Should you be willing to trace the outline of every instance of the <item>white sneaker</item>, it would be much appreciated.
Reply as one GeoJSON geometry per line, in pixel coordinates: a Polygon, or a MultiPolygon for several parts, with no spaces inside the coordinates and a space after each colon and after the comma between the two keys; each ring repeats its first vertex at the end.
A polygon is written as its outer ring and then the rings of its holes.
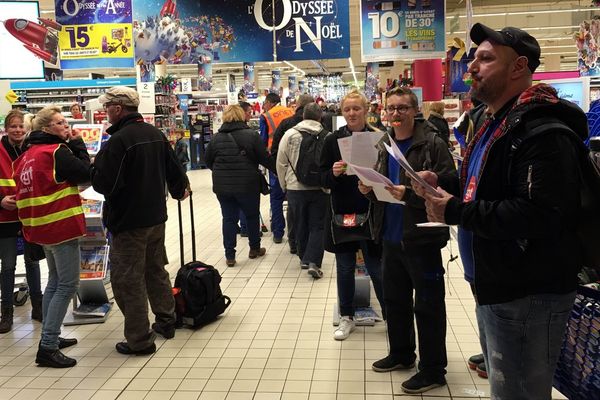
{"type": "Polygon", "coordinates": [[[356,327],[355,321],[348,316],[341,316],[339,324],[337,328],[334,332],[334,340],[344,340],[349,337],[350,333],[354,331],[356,327]]]}

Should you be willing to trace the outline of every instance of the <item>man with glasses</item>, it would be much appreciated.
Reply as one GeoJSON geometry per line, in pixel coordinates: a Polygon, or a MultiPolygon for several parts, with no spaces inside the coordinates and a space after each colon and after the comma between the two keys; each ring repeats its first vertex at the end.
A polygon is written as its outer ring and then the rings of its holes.
{"type": "Polygon", "coordinates": [[[532,75],[540,63],[541,49],[536,39],[523,30],[507,27],[498,32],[477,22],[470,31],[471,38],[478,46],[468,71],[472,76],[471,94],[487,105],[488,117],[469,143],[459,176],[427,172],[422,175],[430,184],[448,189],[455,197],[438,188],[441,197],[426,195],[417,184],[414,189],[425,196],[429,221],[458,225],[458,239],[463,264],[474,272],[473,285],[479,334],[489,379],[491,399],[546,400],[551,398],[553,377],[570,312],[575,298],[578,271],[581,267],[581,248],[576,231],[581,206],[579,162],[588,154],[582,142],[589,135],[586,115],[574,104],[559,98],[555,89],[543,83],[532,86],[532,75]]]}
{"type": "Polygon", "coordinates": [[[169,275],[164,267],[168,262],[164,245],[165,235],[165,222],[167,218],[165,185],[173,198],[181,200],[187,198],[189,182],[183,169],[164,134],[155,127],[144,122],[143,117],[138,113],[139,95],[134,89],[122,86],[112,88],[99,98],[105,109],[111,126],[106,131],[112,136],[95,158],[92,174],[92,183],[95,190],[105,195],[103,215],[104,224],[112,236],[109,258],[111,263],[111,282],[115,299],[125,319],[125,342],[116,343],[116,350],[123,354],[152,354],[156,349],[154,341],[157,333],[168,339],[175,336],[175,307],[169,275]],[[151,331],[148,318],[148,300],[156,320],[151,331]]]}
{"type": "Polygon", "coordinates": [[[429,170],[439,173],[456,173],[453,160],[444,141],[438,136],[435,127],[422,119],[415,118],[419,110],[417,96],[409,88],[397,87],[386,93],[386,104],[387,119],[391,127],[378,145],[379,155],[375,169],[390,179],[395,185],[385,188],[397,199],[406,204],[386,203],[377,201],[370,188],[359,183],[359,189],[375,203],[375,227],[381,227],[374,237],[382,237],[383,247],[383,288],[387,319],[389,350],[388,356],[373,363],[373,371],[380,372],[413,368],[416,360],[415,330],[413,320],[417,322],[420,360],[417,373],[401,385],[402,390],[408,393],[420,393],[446,384],[445,378],[447,362],[445,341],[446,335],[446,322],[444,272],[441,251],[449,238],[448,227],[420,228],[415,225],[427,221],[423,199],[417,196],[410,187],[410,180],[394,158],[389,155],[383,143],[390,145],[390,136],[415,171],[429,170]]]}

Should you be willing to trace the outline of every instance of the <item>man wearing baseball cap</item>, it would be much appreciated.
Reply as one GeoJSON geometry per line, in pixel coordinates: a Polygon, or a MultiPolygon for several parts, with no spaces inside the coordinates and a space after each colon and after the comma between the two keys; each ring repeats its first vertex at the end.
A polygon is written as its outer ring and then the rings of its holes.
{"type": "Polygon", "coordinates": [[[106,111],[110,126],[107,130],[111,137],[95,158],[92,173],[92,183],[95,190],[105,195],[103,215],[104,224],[112,236],[109,259],[111,263],[111,283],[116,302],[125,318],[125,342],[117,343],[116,350],[123,354],[151,354],[156,350],[155,339],[157,333],[168,339],[173,337],[175,332],[175,307],[169,275],[164,267],[168,262],[164,245],[166,216],[165,185],[174,199],[184,199],[188,194],[189,182],[168,141],[163,133],[153,126],[146,123],[138,112],[139,96],[134,89],[122,85],[110,89],[98,99],[106,111]],[[150,331],[148,316],[148,300],[156,320],[150,331]]]}
{"type": "Polygon", "coordinates": [[[472,75],[471,95],[487,105],[488,117],[468,145],[459,179],[455,176],[437,176],[429,171],[421,174],[434,187],[445,188],[455,196],[439,188],[440,197],[425,194],[422,187],[415,182],[415,190],[426,198],[426,207],[429,220],[459,226],[459,246],[465,271],[473,271],[472,289],[476,298],[476,311],[481,343],[490,384],[490,398],[517,400],[551,400],[552,381],[568,318],[574,301],[578,271],[581,267],[580,248],[575,230],[580,207],[579,163],[586,153],[583,141],[588,135],[586,115],[574,104],[558,98],[556,90],[545,84],[532,85],[532,75],[540,63],[540,48],[536,39],[521,29],[509,27],[497,31],[478,23],[471,28],[470,35],[478,47],[468,72],[472,75]]]}

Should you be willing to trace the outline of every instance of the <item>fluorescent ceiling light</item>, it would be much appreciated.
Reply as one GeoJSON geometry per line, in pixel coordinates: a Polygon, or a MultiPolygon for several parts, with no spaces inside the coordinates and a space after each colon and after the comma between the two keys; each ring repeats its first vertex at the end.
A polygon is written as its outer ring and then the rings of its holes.
{"type": "Polygon", "coordinates": [[[351,70],[352,75],[353,73],[354,82],[355,80],[355,84],[358,88],[358,82],[355,69],[354,66],[353,61],[351,57],[348,58],[348,59],[351,70]]]}
{"type": "MultiPolygon", "coordinates": [[[[488,13],[474,14],[472,18],[482,17],[505,16],[523,15],[540,14],[568,13],[579,12],[591,12],[595,11],[591,8],[580,8],[578,9],[570,9],[548,10],[522,11],[510,12],[488,13]]],[[[452,16],[447,16],[446,19],[452,19],[456,18],[456,15],[452,16]]],[[[466,15],[458,15],[459,18],[466,18],[466,15]]]]}
{"type": "Polygon", "coordinates": [[[291,63],[287,61],[283,61],[283,63],[287,64],[289,66],[294,69],[294,72],[298,71],[304,75],[306,75],[305,71],[297,67],[291,63]]]}

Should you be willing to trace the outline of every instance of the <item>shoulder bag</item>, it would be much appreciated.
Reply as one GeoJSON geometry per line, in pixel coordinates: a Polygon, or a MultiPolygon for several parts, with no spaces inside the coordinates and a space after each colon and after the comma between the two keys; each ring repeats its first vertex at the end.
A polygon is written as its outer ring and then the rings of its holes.
{"type": "MultiPolygon", "coordinates": [[[[268,195],[270,192],[270,188],[269,184],[266,179],[265,175],[257,169],[256,172],[259,177],[259,190],[262,195],[268,195]]],[[[227,134],[229,137],[238,148],[240,155],[244,156],[251,161],[254,162],[248,155],[246,150],[240,146],[234,138],[232,134],[228,132],[227,134]]]]}

